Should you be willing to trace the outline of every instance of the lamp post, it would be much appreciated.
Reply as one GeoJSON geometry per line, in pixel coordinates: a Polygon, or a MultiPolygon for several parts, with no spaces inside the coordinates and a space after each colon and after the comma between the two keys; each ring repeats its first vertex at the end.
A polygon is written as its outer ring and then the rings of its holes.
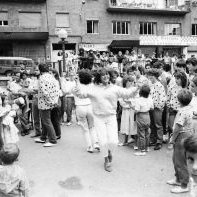
{"type": "MultiPolygon", "coordinates": [[[[68,67],[67,69],[66,67],[65,58],[65,46],[66,40],[68,36],[68,34],[66,30],[64,29],[60,29],[60,31],[58,33],[58,37],[61,39],[62,47],[63,63],[63,67],[65,68],[66,68],[66,77],[67,75],[68,77],[68,67]]],[[[62,69],[60,69],[61,73],[60,72],[60,76],[62,76],[62,69]]]]}

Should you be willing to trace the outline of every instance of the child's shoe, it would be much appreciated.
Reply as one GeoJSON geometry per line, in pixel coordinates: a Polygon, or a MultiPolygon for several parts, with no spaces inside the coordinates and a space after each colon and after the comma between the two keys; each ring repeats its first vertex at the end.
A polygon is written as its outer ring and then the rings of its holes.
{"type": "Polygon", "coordinates": [[[92,153],[93,153],[93,150],[92,146],[90,146],[87,148],[87,152],[92,153]]]}
{"type": "Polygon", "coordinates": [[[134,147],[133,145],[134,150],[138,150],[138,147],[134,145],[134,147]]]}
{"type": "Polygon", "coordinates": [[[176,180],[177,179],[174,179],[170,180],[166,182],[168,185],[181,186],[181,183],[176,180]]]}
{"type": "Polygon", "coordinates": [[[145,156],[146,154],[146,152],[145,151],[142,151],[134,153],[134,155],[139,156],[145,156]]]}
{"type": "Polygon", "coordinates": [[[95,147],[93,148],[100,152],[100,147],[98,143],[99,142],[96,142],[93,147],[95,147]]]}
{"type": "Polygon", "coordinates": [[[128,141],[128,144],[133,143],[135,140],[132,138],[131,137],[128,141]]]}
{"type": "Polygon", "coordinates": [[[176,194],[189,192],[189,188],[188,187],[184,188],[180,186],[177,186],[175,187],[170,190],[172,192],[170,193],[175,193],[176,194]]]}

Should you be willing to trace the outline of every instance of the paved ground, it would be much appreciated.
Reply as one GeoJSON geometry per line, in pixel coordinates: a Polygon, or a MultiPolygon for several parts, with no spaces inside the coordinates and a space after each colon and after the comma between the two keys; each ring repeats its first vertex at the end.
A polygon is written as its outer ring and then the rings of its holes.
{"type": "Polygon", "coordinates": [[[131,147],[117,147],[114,158],[113,168],[113,172],[109,173],[103,170],[103,159],[100,153],[89,154],[84,150],[86,149],[82,133],[79,127],[75,125],[69,127],[63,126],[62,131],[62,138],[59,142],[56,147],[48,148],[42,147],[42,144],[37,144],[28,136],[21,138],[20,145],[21,150],[20,159],[20,165],[23,166],[26,171],[30,181],[32,197],[114,197],[170,197],[177,196],[186,197],[189,195],[174,195],[169,193],[170,186],[166,185],[166,180],[167,180],[173,177],[173,168],[171,160],[171,156],[172,152],[165,147],[160,151],[156,152],[152,150],[146,157],[137,157],[133,155],[134,151],[131,147]]]}

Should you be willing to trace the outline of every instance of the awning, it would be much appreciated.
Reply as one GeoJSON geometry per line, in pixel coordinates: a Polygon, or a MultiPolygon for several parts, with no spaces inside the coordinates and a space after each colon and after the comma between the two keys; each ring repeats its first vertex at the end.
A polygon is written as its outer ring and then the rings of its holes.
{"type": "Polygon", "coordinates": [[[49,33],[47,32],[0,32],[0,40],[46,40],[48,39],[49,33]]]}
{"type": "Polygon", "coordinates": [[[109,48],[123,48],[128,49],[126,48],[130,49],[128,48],[132,49],[134,47],[139,46],[139,40],[113,40],[111,44],[110,43],[109,48]]]}

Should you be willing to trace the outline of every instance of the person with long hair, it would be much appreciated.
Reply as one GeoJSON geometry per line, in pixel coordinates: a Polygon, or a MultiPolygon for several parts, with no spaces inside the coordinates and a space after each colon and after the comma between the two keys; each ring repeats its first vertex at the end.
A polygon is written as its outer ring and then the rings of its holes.
{"type": "Polygon", "coordinates": [[[134,90],[127,89],[114,85],[110,81],[110,77],[108,71],[104,68],[102,68],[97,70],[97,71],[94,75],[94,85],[84,88],[79,87],[79,81],[77,81],[76,89],[75,90],[75,94],[82,98],[90,98],[93,108],[95,124],[95,128],[98,134],[99,140],[102,148],[102,152],[104,157],[104,169],[109,172],[113,171],[111,167],[113,148],[118,144],[118,133],[116,117],[117,102],[119,98],[124,98],[126,99],[134,96],[138,89],[134,90]]]}
{"type": "MultiPolygon", "coordinates": [[[[76,114],[78,122],[78,123],[83,131],[83,132],[87,146],[87,152],[92,153],[96,150],[99,151],[100,149],[98,141],[97,132],[96,134],[94,123],[94,119],[91,101],[89,98],[80,98],[76,96],[74,96],[76,107],[76,114]]],[[[78,73],[78,75],[81,87],[87,87],[91,84],[92,80],[92,76],[89,70],[87,69],[83,69],[85,70],[80,70],[78,73]]]]}

